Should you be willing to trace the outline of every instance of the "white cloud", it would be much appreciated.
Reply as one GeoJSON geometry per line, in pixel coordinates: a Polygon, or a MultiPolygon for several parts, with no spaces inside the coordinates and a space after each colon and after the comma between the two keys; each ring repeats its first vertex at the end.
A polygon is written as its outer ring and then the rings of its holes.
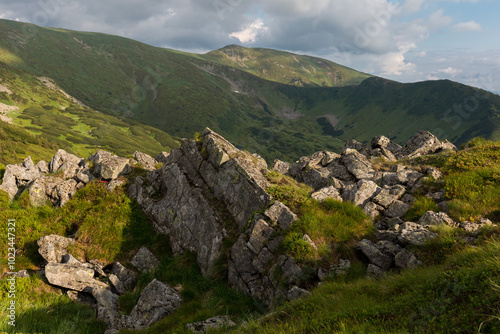
{"type": "Polygon", "coordinates": [[[435,76],[431,74],[428,74],[426,77],[427,80],[439,80],[439,77],[435,76]]]}
{"type": "Polygon", "coordinates": [[[482,31],[482,28],[480,24],[474,21],[469,21],[467,22],[461,22],[457,24],[453,25],[452,30],[456,32],[460,32],[471,31],[479,32],[482,31]]]}
{"type": "Polygon", "coordinates": [[[238,39],[242,43],[246,44],[247,43],[252,43],[256,41],[258,35],[268,30],[263,21],[259,18],[250,24],[243,27],[244,28],[240,31],[229,34],[229,37],[233,37],[238,39]]]}
{"type": "Polygon", "coordinates": [[[454,77],[463,71],[460,69],[455,68],[451,67],[447,67],[449,68],[439,69],[438,68],[438,72],[449,75],[449,76],[454,77]]]}

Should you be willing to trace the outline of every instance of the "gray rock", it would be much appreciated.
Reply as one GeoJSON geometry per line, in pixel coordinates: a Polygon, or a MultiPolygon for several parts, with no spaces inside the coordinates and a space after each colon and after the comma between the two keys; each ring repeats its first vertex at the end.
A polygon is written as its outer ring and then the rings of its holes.
{"type": "Polygon", "coordinates": [[[364,255],[369,259],[371,263],[384,270],[388,270],[392,264],[392,258],[387,255],[382,253],[378,247],[369,240],[364,239],[359,242],[359,246],[364,255]]]}
{"type": "Polygon", "coordinates": [[[398,200],[405,194],[406,190],[403,186],[399,185],[394,185],[396,186],[389,187],[385,187],[373,198],[373,202],[374,202],[384,207],[384,208],[388,208],[394,201],[398,200]]]}
{"type": "Polygon", "coordinates": [[[166,152],[160,152],[155,158],[156,161],[162,163],[166,163],[168,160],[169,155],[170,157],[170,153],[166,152]]]}
{"type": "Polygon", "coordinates": [[[94,279],[94,270],[80,265],[76,265],[57,263],[48,263],[45,269],[45,275],[49,283],[54,285],[73,290],[82,291],[87,287],[94,288],[107,288],[106,284],[94,279]]]}
{"type": "Polygon", "coordinates": [[[308,291],[297,286],[293,286],[287,293],[287,299],[289,300],[293,300],[301,298],[304,298],[311,295],[312,294],[308,291]]]}
{"type": "Polygon", "coordinates": [[[141,164],[144,169],[150,171],[155,170],[157,161],[154,158],[147,154],[142,152],[136,151],[133,154],[133,158],[140,164],[141,164]]]}
{"type": "Polygon", "coordinates": [[[390,241],[384,240],[382,240],[377,242],[377,247],[381,252],[385,254],[393,257],[401,251],[401,247],[398,245],[390,241]]]}
{"type": "Polygon", "coordinates": [[[142,292],[137,302],[130,315],[135,324],[133,329],[141,329],[149,327],[154,323],[162,319],[176,310],[180,305],[182,299],[177,291],[165,284],[155,279],[151,282],[150,282],[142,292]]]}
{"type": "Polygon", "coordinates": [[[127,180],[117,179],[113,180],[111,180],[106,187],[109,192],[113,192],[116,188],[125,185],[127,182],[127,180]]]}
{"type": "Polygon", "coordinates": [[[349,140],[349,142],[348,140],[344,146],[343,151],[344,155],[348,150],[354,150],[365,156],[368,154],[368,146],[365,144],[353,139],[349,140]]]}
{"type": "Polygon", "coordinates": [[[407,213],[410,208],[410,205],[398,200],[396,200],[390,205],[384,213],[385,216],[391,218],[398,218],[403,216],[407,213]]]}
{"type": "Polygon", "coordinates": [[[290,164],[287,162],[282,161],[276,158],[271,166],[271,169],[277,171],[282,174],[285,175],[287,175],[290,169],[290,164]]]}
{"type": "Polygon", "coordinates": [[[375,182],[367,180],[360,180],[357,184],[351,185],[346,187],[342,196],[345,201],[349,201],[357,205],[362,207],[367,204],[370,199],[375,195],[379,188],[375,182]]]}
{"type": "Polygon", "coordinates": [[[159,260],[145,247],[143,245],[137,253],[133,258],[130,263],[141,272],[146,271],[151,271],[156,270],[159,264],[159,260]]]}
{"type": "MultiPolygon", "coordinates": [[[[49,163],[49,172],[54,173],[59,171],[68,169],[69,170],[76,168],[78,171],[78,167],[83,165],[84,160],[74,155],[69,153],[62,149],[59,149],[49,163]]],[[[70,170],[69,174],[73,173],[70,170]]]]}
{"type": "Polygon", "coordinates": [[[46,161],[42,160],[35,165],[35,168],[42,174],[44,174],[49,173],[49,165],[46,161]]]}
{"type": "Polygon", "coordinates": [[[480,229],[485,226],[493,226],[493,224],[489,219],[483,218],[482,218],[479,223],[475,222],[465,221],[459,223],[459,227],[467,231],[468,232],[472,233],[472,235],[477,235],[480,229]]]}
{"type": "Polygon", "coordinates": [[[81,168],[77,173],[75,177],[76,180],[85,184],[87,184],[95,179],[90,170],[91,169],[84,167],[86,168],[81,168]]]}
{"type": "Polygon", "coordinates": [[[70,238],[63,237],[58,235],[52,234],[53,235],[44,236],[40,238],[37,242],[38,247],[39,247],[38,251],[43,258],[49,263],[62,263],[64,256],[68,255],[67,247],[75,242],[75,240],[70,238]]]}
{"type": "Polygon", "coordinates": [[[351,266],[351,262],[349,260],[345,259],[340,259],[338,264],[330,266],[329,273],[330,276],[335,275],[341,275],[347,273],[347,272],[351,266]]]}
{"type": "Polygon", "coordinates": [[[395,263],[396,267],[403,269],[411,269],[416,267],[422,263],[422,262],[418,260],[414,254],[406,249],[402,249],[400,252],[395,255],[395,263]]]}
{"type": "Polygon", "coordinates": [[[339,192],[334,186],[330,186],[330,187],[323,188],[317,191],[312,193],[311,196],[314,199],[318,201],[323,201],[327,199],[333,199],[339,201],[343,201],[343,200],[339,192]]]}
{"type": "Polygon", "coordinates": [[[385,271],[381,268],[373,264],[369,264],[367,268],[367,273],[369,277],[375,278],[379,278],[385,275],[385,271]]]}
{"type": "Polygon", "coordinates": [[[271,238],[275,233],[274,229],[268,225],[266,221],[260,218],[256,223],[250,235],[250,238],[248,242],[249,247],[255,254],[259,254],[263,247],[268,243],[271,238]]]}
{"type": "Polygon", "coordinates": [[[321,161],[321,165],[325,167],[329,165],[335,160],[339,160],[341,159],[341,155],[338,154],[333,152],[325,151],[324,150],[324,155],[321,161]]]}
{"type": "Polygon", "coordinates": [[[229,328],[237,325],[227,316],[216,316],[203,321],[192,323],[186,325],[186,330],[190,330],[194,333],[199,334],[205,333],[211,329],[218,329],[229,328]]]}
{"type": "Polygon", "coordinates": [[[427,241],[437,237],[436,233],[432,232],[420,225],[415,223],[410,222],[406,222],[400,226],[400,233],[398,237],[398,241],[405,244],[416,245],[424,245],[427,241]]]}
{"type": "Polygon", "coordinates": [[[457,227],[458,225],[457,223],[453,221],[453,219],[443,212],[438,212],[438,213],[431,211],[427,211],[418,221],[417,223],[423,226],[440,225],[445,224],[443,225],[448,225],[453,227],[457,227]]]}
{"type": "Polygon", "coordinates": [[[430,133],[426,131],[421,131],[416,134],[410,139],[407,141],[398,155],[398,158],[411,158],[415,157],[434,153],[440,150],[443,146],[439,139],[430,133]]]}
{"type": "Polygon", "coordinates": [[[93,174],[98,178],[106,180],[113,180],[117,178],[121,175],[129,174],[132,170],[129,159],[124,158],[114,155],[109,152],[101,150],[98,150],[97,152],[89,157],[88,160],[94,162],[93,174]]]}
{"type": "Polygon", "coordinates": [[[62,207],[73,197],[77,190],[77,182],[73,179],[69,179],[57,184],[50,194],[51,202],[56,206],[62,207]]]}
{"type": "Polygon", "coordinates": [[[374,203],[370,201],[364,205],[363,209],[366,214],[373,220],[374,220],[381,215],[380,214],[384,209],[383,207],[374,203]]]}
{"type": "Polygon", "coordinates": [[[284,230],[288,230],[292,224],[298,220],[298,216],[294,213],[287,207],[282,203],[278,201],[274,201],[276,202],[265,212],[265,215],[271,219],[273,223],[277,224],[280,228],[284,230]]]}
{"type": "Polygon", "coordinates": [[[351,173],[358,179],[370,179],[373,175],[374,171],[373,167],[366,157],[357,151],[350,149],[346,149],[344,155],[341,160],[342,162],[349,171],[351,173]]]}
{"type": "Polygon", "coordinates": [[[138,278],[138,274],[122,265],[120,262],[114,262],[111,267],[111,274],[115,276],[120,282],[125,290],[130,290],[134,287],[136,282],[138,278]]]}
{"type": "Polygon", "coordinates": [[[32,161],[30,157],[27,157],[22,164],[14,165],[7,165],[4,174],[2,182],[0,186],[0,190],[4,191],[8,194],[10,199],[12,199],[18,195],[19,195],[23,187],[40,176],[39,170],[34,166],[32,161]]]}

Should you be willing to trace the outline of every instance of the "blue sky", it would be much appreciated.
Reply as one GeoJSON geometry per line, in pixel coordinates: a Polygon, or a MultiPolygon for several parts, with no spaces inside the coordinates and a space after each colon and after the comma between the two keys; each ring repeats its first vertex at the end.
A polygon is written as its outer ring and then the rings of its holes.
{"type": "Polygon", "coordinates": [[[85,0],[3,0],[0,6],[0,18],[29,22],[44,26],[108,33],[133,38],[152,45],[200,53],[220,48],[228,44],[238,44],[249,47],[265,47],[322,57],[361,71],[402,82],[442,79],[449,79],[500,93],[500,20],[496,17],[500,12],[500,1],[496,0],[270,0],[85,0]]]}

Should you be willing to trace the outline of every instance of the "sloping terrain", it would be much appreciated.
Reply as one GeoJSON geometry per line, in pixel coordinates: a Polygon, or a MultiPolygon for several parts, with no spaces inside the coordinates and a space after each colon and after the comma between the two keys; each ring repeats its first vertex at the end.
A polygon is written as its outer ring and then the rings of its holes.
{"type": "Polygon", "coordinates": [[[364,141],[383,133],[401,144],[419,130],[432,131],[442,139],[447,138],[457,144],[461,144],[474,137],[498,138],[500,98],[496,95],[446,80],[407,84],[371,77],[359,83],[364,75],[352,70],[337,67],[326,61],[271,50],[247,49],[232,46],[204,55],[196,55],[153,47],[131,40],[109,35],[43,28],[16,22],[1,20],[0,25],[0,61],[33,74],[52,78],[63,90],[89,106],[104,113],[128,117],[145,123],[179,137],[189,137],[208,126],[226,137],[240,147],[260,154],[269,161],[276,157],[290,161],[298,156],[311,154],[320,149],[340,150],[344,142],[353,138],[364,141]],[[336,71],[337,84],[358,84],[342,87],[317,87],[328,83],[331,72],[336,71]],[[312,65],[317,73],[311,77],[311,84],[305,82],[308,72],[313,72],[312,65]],[[247,56],[228,57],[234,49],[247,56]],[[279,81],[301,85],[306,87],[281,83],[279,81]],[[302,82],[293,81],[298,76],[302,82]],[[265,73],[258,69],[267,69],[265,73]]]}

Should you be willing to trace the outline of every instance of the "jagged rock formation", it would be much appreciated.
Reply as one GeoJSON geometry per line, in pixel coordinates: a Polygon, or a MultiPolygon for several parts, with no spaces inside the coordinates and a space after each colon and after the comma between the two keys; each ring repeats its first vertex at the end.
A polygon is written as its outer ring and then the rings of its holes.
{"type": "Polygon", "coordinates": [[[168,235],[174,252],[180,253],[188,249],[197,253],[197,261],[204,274],[209,274],[213,267],[216,259],[222,254],[222,243],[225,238],[234,238],[228,261],[229,283],[266,304],[270,305],[275,296],[286,296],[288,286],[300,281],[301,270],[290,257],[278,253],[278,247],[281,240],[280,231],[288,229],[297,218],[286,206],[278,202],[266,210],[265,215],[255,215],[256,212],[265,210],[272,202],[272,198],[266,191],[270,184],[264,175],[267,165],[262,158],[239,150],[223,138],[209,129],[205,129],[198,141],[185,142],[168,156],[163,167],[158,170],[148,173],[146,177],[138,177],[130,189],[130,196],[135,198],[152,220],[157,231],[168,235]],[[272,272],[284,273],[273,279],[272,272]]]}

